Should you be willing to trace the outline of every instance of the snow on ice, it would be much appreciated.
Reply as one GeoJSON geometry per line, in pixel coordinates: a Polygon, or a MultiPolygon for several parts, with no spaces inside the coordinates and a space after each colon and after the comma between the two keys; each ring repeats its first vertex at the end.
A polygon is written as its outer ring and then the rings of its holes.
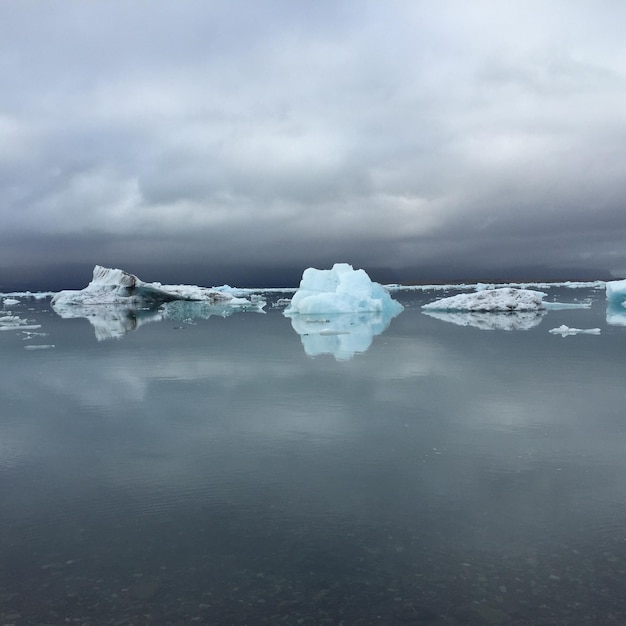
{"type": "Polygon", "coordinates": [[[266,303],[260,298],[253,296],[249,299],[237,296],[244,292],[227,286],[211,288],[188,285],[164,285],[156,282],[148,283],[125,271],[95,266],[92,280],[83,290],[68,290],[59,292],[52,297],[51,306],[58,315],[64,318],[86,318],[92,324],[98,341],[123,337],[128,331],[137,330],[143,323],[181,317],[180,306],[186,306],[185,315],[189,317],[208,317],[212,314],[224,316],[236,311],[252,311],[261,312],[266,303]]]}
{"type": "Polygon", "coordinates": [[[59,292],[52,297],[51,304],[55,310],[61,307],[80,305],[120,304],[140,306],[153,306],[168,302],[179,300],[198,301],[205,301],[233,306],[248,306],[252,304],[249,300],[235,296],[232,289],[227,287],[217,288],[208,288],[191,285],[163,285],[157,282],[150,283],[142,281],[136,276],[120,269],[111,269],[96,265],[94,268],[92,281],[83,290],[67,290],[59,292]]]}
{"type": "Polygon", "coordinates": [[[489,288],[483,289],[470,294],[461,294],[441,299],[423,306],[422,309],[433,311],[478,312],[505,312],[543,311],[547,308],[543,302],[544,292],[506,287],[493,289],[489,288]]]}

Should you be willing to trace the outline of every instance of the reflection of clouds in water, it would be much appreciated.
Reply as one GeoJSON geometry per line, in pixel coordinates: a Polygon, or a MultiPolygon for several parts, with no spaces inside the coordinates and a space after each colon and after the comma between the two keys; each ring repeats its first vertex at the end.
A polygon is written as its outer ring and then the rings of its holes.
{"type": "Polygon", "coordinates": [[[535,327],[540,324],[546,311],[531,311],[504,313],[502,312],[449,312],[424,310],[423,313],[439,320],[462,326],[470,326],[478,328],[482,330],[504,330],[508,331],[519,330],[528,330],[535,327]]]}
{"type": "MultiPolygon", "coordinates": [[[[227,467],[235,463],[222,458],[240,448],[249,451],[248,458],[236,460],[237,471],[255,472],[281,448],[345,447],[347,453],[367,435],[374,406],[382,413],[392,433],[398,419],[412,427],[421,419],[430,420],[441,430],[437,444],[442,448],[451,432],[475,435],[486,430],[491,433],[569,425],[573,428],[565,435],[572,450],[586,448],[588,436],[602,443],[602,433],[582,418],[598,413],[597,398],[572,387],[572,381],[588,380],[588,353],[578,361],[557,344],[546,350],[543,339],[531,333],[521,341],[509,333],[466,333],[447,325],[437,325],[437,332],[421,331],[432,326],[420,311],[405,311],[405,324],[398,326],[362,358],[339,364],[330,359],[303,359],[301,349],[282,315],[276,312],[244,319],[216,320],[220,332],[210,333],[199,327],[190,327],[183,344],[179,342],[180,333],[157,334],[162,344],[98,346],[87,344],[69,353],[61,348],[53,359],[17,360],[0,382],[0,390],[22,407],[24,416],[13,438],[31,455],[51,454],[49,444],[68,446],[64,438],[89,427],[120,434],[118,443],[93,449],[93,460],[112,483],[130,488],[150,484],[165,489],[201,489],[206,476],[191,477],[194,459],[212,456],[227,467]]],[[[330,322],[309,322],[300,328],[323,339],[349,336],[319,333],[324,330],[342,333],[345,329],[366,328],[366,341],[385,328],[375,316],[356,321],[349,315],[330,322]]],[[[615,363],[594,360],[594,381],[601,380],[616,406],[621,389],[615,363]]],[[[497,446],[489,452],[506,467],[512,450],[497,446]]]]}

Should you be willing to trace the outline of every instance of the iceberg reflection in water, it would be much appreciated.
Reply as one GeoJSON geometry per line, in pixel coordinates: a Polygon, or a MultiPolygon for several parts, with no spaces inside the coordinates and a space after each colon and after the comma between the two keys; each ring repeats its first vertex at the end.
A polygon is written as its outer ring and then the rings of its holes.
{"type": "Polygon", "coordinates": [[[528,330],[537,326],[540,324],[546,312],[545,310],[537,311],[522,311],[506,313],[502,312],[453,312],[439,311],[423,309],[422,313],[436,319],[462,326],[470,326],[485,330],[504,330],[508,331],[521,330],[528,330]]]}
{"type": "Polygon", "coordinates": [[[98,341],[117,339],[149,322],[158,322],[166,320],[175,320],[183,322],[190,322],[194,319],[207,319],[212,316],[227,317],[238,311],[255,312],[263,312],[264,301],[256,299],[245,306],[241,305],[236,307],[225,304],[214,304],[207,302],[181,301],[175,301],[164,304],[157,308],[143,308],[130,305],[118,304],[100,304],[96,305],[64,304],[52,303],[52,308],[60,317],[67,319],[84,318],[88,320],[93,327],[98,341]]]}
{"type": "Polygon", "coordinates": [[[294,315],[290,318],[293,329],[299,334],[306,354],[313,357],[325,354],[333,355],[337,360],[349,360],[356,354],[366,352],[370,347],[374,337],[382,333],[390,324],[391,316],[380,312],[368,313],[317,315],[294,315]]]}
{"type": "Polygon", "coordinates": [[[149,309],[117,304],[83,305],[52,305],[53,310],[63,319],[85,318],[89,321],[93,328],[98,341],[122,338],[126,333],[136,330],[145,323],[161,321],[164,317],[159,309],[149,309]]]}

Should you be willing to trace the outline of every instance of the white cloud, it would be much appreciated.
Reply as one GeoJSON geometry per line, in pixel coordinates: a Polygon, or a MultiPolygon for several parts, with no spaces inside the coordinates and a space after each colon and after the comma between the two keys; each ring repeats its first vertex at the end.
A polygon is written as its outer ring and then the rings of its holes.
{"type": "MultiPolygon", "coordinates": [[[[463,249],[479,258],[486,249],[483,240],[470,240],[475,230],[484,238],[508,228],[526,232],[526,240],[507,252],[517,261],[532,248],[538,262],[571,264],[584,252],[587,226],[602,227],[607,238],[598,237],[596,259],[626,225],[622,212],[626,83],[626,48],[621,30],[626,8],[621,2],[466,2],[318,3],[185,2],[175,5],[137,2],[122,12],[105,3],[52,2],[44,8],[27,1],[0,5],[0,69],[0,191],[4,211],[0,215],[4,238],[31,233],[39,246],[47,235],[79,236],[87,231],[111,238],[136,228],[138,237],[230,238],[233,250],[269,259],[277,243],[294,240],[276,256],[297,265],[326,245],[328,255],[370,248],[370,264],[429,262],[414,252],[428,250],[433,264],[444,263],[449,242],[463,232],[463,249]],[[545,234],[558,238],[563,219],[581,228],[566,255],[545,244],[545,234]]],[[[509,262],[502,250],[499,263],[509,262]]]]}

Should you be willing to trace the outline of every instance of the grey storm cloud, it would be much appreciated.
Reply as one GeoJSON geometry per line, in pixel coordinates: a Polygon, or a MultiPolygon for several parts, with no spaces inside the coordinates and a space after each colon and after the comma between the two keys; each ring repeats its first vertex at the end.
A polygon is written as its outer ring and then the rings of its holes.
{"type": "Polygon", "coordinates": [[[305,2],[93,1],[0,3],[0,266],[6,274],[18,266],[127,262],[145,267],[176,262],[275,268],[345,260],[359,265],[411,270],[418,281],[420,267],[438,268],[451,281],[460,266],[488,273],[489,268],[533,265],[620,272],[625,267],[626,195],[626,44],[622,35],[626,6],[621,1],[482,1],[305,2]]]}

